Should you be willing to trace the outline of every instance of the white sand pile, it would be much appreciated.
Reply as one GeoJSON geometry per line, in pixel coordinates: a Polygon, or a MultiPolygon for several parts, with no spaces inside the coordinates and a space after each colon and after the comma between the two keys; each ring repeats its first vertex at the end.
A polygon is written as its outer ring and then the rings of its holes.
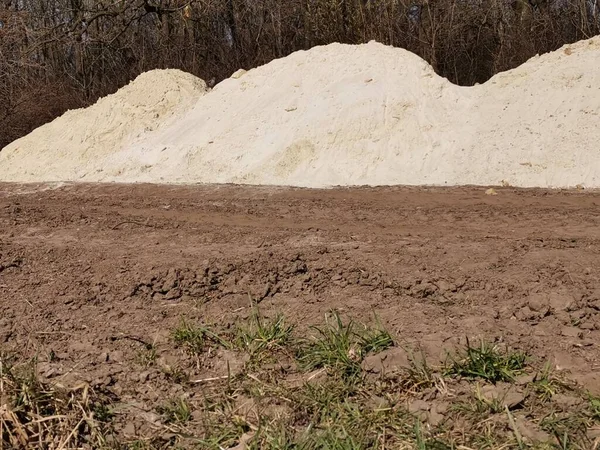
{"type": "Polygon", "coordinates": [[[533,59],[517,69],[496,76],[482,86],[460,88],[435,75],[430,66],[412,53],[374,43],[357,46],[334,44],[294,54],[224,81],[204,96],[204,84],[178,71],[149,72],[127,87],[90,108],[71,112],[6,147],[0,154],[0,181],[80,181],[245,183],[306,186],[411,184],[452,185],[464,184],[557,187],[600,186],[600,38],[594,38],[533,59]]]}
{"type": "Polygon", "coordinates": [[[167,124],[173,118],[184,114],[207,90],[206,84],[200,79],[179,70],[157,70],[144,73],[113,95],[101,99],[88,108],[69,111],[52,122],[37,129],[25,137],[14,142],[0,152],[0,180],[31,181],[62,181],[103,179],[101,161],[108,156],[125,149],[127,143],[167,124]]]}

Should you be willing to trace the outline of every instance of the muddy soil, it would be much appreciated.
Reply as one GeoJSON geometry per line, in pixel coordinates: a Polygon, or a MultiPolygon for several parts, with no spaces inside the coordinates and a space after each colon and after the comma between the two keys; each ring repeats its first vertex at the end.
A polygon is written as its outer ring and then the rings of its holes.
{"type": "MultiPolygon", "coordinates": [[[[372,323],[375,314],[402,346],[419,349],[432,361],[443,360],[446,351],[468,338],[504,342],[545,360],[593,393],[600,396],[600,193],[586,192],[497,189],[497,195],[487,195],[484,188],[364,188],[320,190],[222,186],[76,185],[60,186],[0,185],[0,344],[4,350],[38,356],[40,376],[67,386],[83,382],[108,389],[121,400],[129,400],[140,410],[150,411],[161,398],[175,394],[178,388],[162,379],[158,369],[149,369],[139,360],[146,343],[154,345],[163,364],[174,364],[180,352],[173,345],[170,334],[183,318],[225,328],[249,317],[255,304],[266,316],[282,313],[302,332],[334,308],[346,317],[372,323]]],[[[224,377],[238,361],[223,354],[208,364],[185,367],[191,378],[224,377]]]]}

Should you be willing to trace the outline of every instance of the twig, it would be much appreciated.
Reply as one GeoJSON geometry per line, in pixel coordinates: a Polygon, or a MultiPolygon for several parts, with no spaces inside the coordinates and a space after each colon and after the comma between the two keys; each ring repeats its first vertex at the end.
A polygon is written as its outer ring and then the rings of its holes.
{"type": "Polygon", "coordinates": [[[113,340],[126,339],[134,341],[143,344],[147,350],[151,350],[154,346],[154,345],[147,342],[141,338],[136,337],[136,336],[129,335],[126,335],[122,336],[114,336],[110,338],[113,340]]]}
{"type": "Polygon", "coordinates": [[[192,381],[190,382],[193,383],[202,383],[215,381],[222,380],[229,378],[229,375],[225,375],[223,376],[215,377],[200,379],[192,381]]]}
{"type": "Polygon", "coordinates": [[[11,410],[4,407],[0,410],[2,413],[2,424],[5,420],[13,423],[13,427],[12,431],[8,426],[6,430],[9,435],[9,441],[14,444],[17,442],[20,443],[23,448],[27,445],[28,439],[27,434],[15,413],[11,410]]]}
{"type": "Polygon", "coordinates": [[[35,334],[45,335],[60,334],[66,335],[70,335],[74,334],[72,332],[62,331],[36,331],[35,334]]]}
{"type": "Polygon", "coordinates": [[[247,374],[248,378],[249,378],[259,383],[263,383],[264,384],[258,377],[252,374],[247,374]]]}
{"type": "Polygon", "coordinates": [[[519,432],[513,416],[512,415],[508,407],[508,406],[505,405],[505,410],[508,417],[509,423],[517,440],[520,449],[524,449],[524,445],[520,432],[519,432]]]}
{"type": "Polygon", "coordinates": [[[79,428],[82,423],[84,422],[84,418],[82,418],[78,423],[72,430],[67,437],[58,448],[58,450],[63,450],[67,444],[75,434],[79,428]]]}
{"type": "Polygon", "coordinates": [[[70,416],[62,415],[51,415],[53,416],[42,417],[38,419],[32,420],[31,423],[40,423],[57,419],[66,419],[70,416]]]}
{"type": "Polygon", "coordinates": [[[312,380],[321,374],[325,372],[326,368],[325,370],[324,368],[317,371],[308,378],[307,381],[311,381],[312,380]]]}
{"type": "Polygon", "coordinates": [[[140,226],[144,226],[152,228],[156,228],[156,226],[148,223],[146,222],[142,222],[130,220],[126,220],[128,221],[124,221],[117,224],[110,229],[115,230],[118,228],[122,225],[127,224],[135,224],[140,226]]]}

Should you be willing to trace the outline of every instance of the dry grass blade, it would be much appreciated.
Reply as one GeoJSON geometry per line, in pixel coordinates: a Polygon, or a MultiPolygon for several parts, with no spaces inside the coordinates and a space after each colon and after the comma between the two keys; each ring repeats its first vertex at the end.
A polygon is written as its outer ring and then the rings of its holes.
{"type": "Polygon", "coordinates": [[[18,417],[12,410],[4,409],[1,414],[2,425],[7,425],[4,427],[9,435],[9,439],[11,444],[16,447],[25,447],[28,441],[28,437],[26,432],[23,426],[20,422],[18,417]],[[12,426],[8,425],[12,423],[12,426]]]}
{"type": "Polygon", "coordinates": [[[98,422],[94,417],[95,411],[105,411],[107,400],[91,390],[86,383],[69,390],[62,389],[38,379],[34,360],[18,364],[8,363],[8,359],[1,356],[0,387],[0,394],[2,401],[0,408],[0,449],[44,449],[48,448],[63,449],[78,448],[85,443],[101,447],[105,441],[103,435],[108,429],[108,424],[98,422]]]}
{"type": "Polygon", "coordinates": [[[69,443],[70,440],[76,435],[77,431],[82,423],[83,423],[84,419],[80,419],[76,426],[74,427],[58,448],[58,450],[62,450],[66,448],[65,446],[69,443]]]}
{"type": "Polygon", "coordinates": [[[214,381],[224,380],[229,378],[231,376],[227,375],[223,375],[225,376],[213,377],[212,377],[201,379],[190,381],[190,382],[195,384],[206,383],[214,381]]]}

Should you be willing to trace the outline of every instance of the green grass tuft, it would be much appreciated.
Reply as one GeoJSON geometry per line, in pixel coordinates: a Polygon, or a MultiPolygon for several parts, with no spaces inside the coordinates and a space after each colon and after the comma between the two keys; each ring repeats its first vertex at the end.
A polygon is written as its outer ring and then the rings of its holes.
{"type": "Polygon", "coordinates": [[[327,317],[325,327],[312,327],[318,334],[302,350],[299,359],[301,366],[307,370],[311,370],[325,367],[334,369],[345,376],[357,375],[360,371],[360,350],[355,344],[355,339],[353,328],[353,321],[345,325],[338,313],[334,313],[333,318],[333,324],[327,317]]]}
{"type": "Polygon", "coordinates": [[[150,345],[147,347],[142,348],[144,349],[139,350],[136,356],[136,359],[139,364],[145,367],[150,367],[155,363],[158,356],[155,345],[150,345]]]}
{"type": "Polygon", "coordinates": [[[173,330],[172,335],[173,339],[177,345],[185,346],[188,352],[193,355],[198,355],[203,353],[209,345],[216,345],[215,344],[224,348],[231,348],[231,344],[206,327],[190,324],[183,319],[182,320],[179,326],[173,330]]]}
{"type": "Polygon", "coordinates": [[[545,403],[551,400],[553,396],[557,394],[561,389],[565,388],[565,384],[555,377],[552,372],[552,368],[550,363],[546,363],[541,371],[537,374],[532,384],[532,385],[537,396],[541,402],[545,403]]]}
{"type": "Polygon", "coordinates": [[[393,346],[394,342],[392,336],[385,330],[381,329],[373,330],[367,329],[363,335],[359,336],[359,341],[363,356],[370,353],[379,353],[393,346]]]}
{"type": "Polygon", "coordinates": [[[357,326],[352,320],[345,324],[338,313],[334,312],[331,318],[326,316],[326,324],[322,327],[313,327],[317,334],[301,349],[298,360],[301,366],[307,370],[322,368],[331,369],[345,377],[352,377],[360,374],[361,370],[360,365],[364,357],[369,353],[379,352],[393,345],[393,340],[387,331],[380,329],[374,329],[364,326],[357,326]]]}
{"type": "Polygon", "coordinates": [[[592,420],[597,421],[595,422],[600,422],[600,397],[596,397],[590,395],[588,399],[589,401],[589,405],[590,413],[592,420]]]}
{"type": "Polygon", "coordinates": [[[261,316],[260,312],[257,308],[251,316],[249,326],[239,329],[238,340],[242,348],[250,353],[251,356],[258,357],[264,353],[283,349],[290,343],[293,329],[293,326],[286,324],[285,319],[283,315],[278,315],[272,320],[266,320],[261,316]]]}
{"type": "Polygon", "coordinates": [[[523,352],[515,351],[511,351],[507,349],[501,350],[497,345],[488,343],[482,340],[479,346],[475,347],[467,340],[466,348],[455,356],[452,360],[451,364],[445,369],[445,375],[450,376],[463,377],[469,379],[482,379],[493,384],[503,381],[513,381],[515,377],[522,373],[526,366],[527,358],[523,352]]]}
{"type": "Polygon", "coordinates": [[[188,402],[183,398],[178,398],[167,401],[164,405],[157,407],[157,412],[161,414],[165,423],[170,423],[183,424],[191,420],[192,416],[191,412],[191,408],[188,402]]]}

